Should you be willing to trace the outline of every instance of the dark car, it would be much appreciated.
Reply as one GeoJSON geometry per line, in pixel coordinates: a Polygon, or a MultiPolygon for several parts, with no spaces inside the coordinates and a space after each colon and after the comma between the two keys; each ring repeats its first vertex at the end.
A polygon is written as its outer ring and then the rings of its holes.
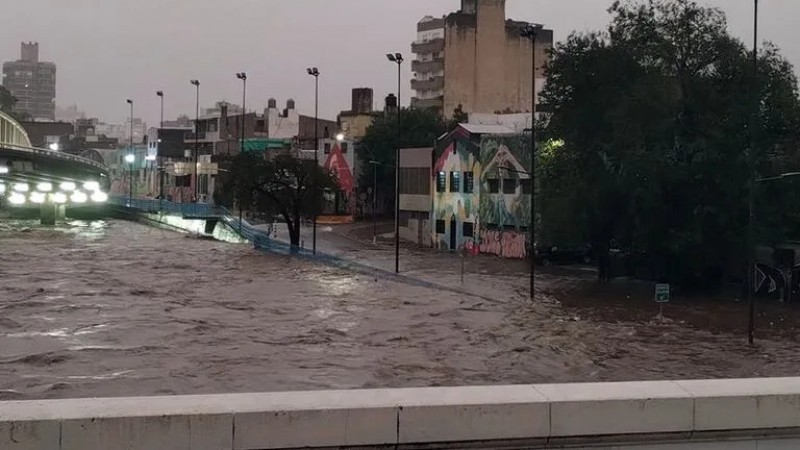
{"type": "Polygon", "coordinates": [[[594,259],[591,245],[587,244],[580,244],[578,245],[566,246],[544,245],[536,247],[535,259],[537,263],[542,264],[548,263],[558,265],[590,264],[594,259]]]}

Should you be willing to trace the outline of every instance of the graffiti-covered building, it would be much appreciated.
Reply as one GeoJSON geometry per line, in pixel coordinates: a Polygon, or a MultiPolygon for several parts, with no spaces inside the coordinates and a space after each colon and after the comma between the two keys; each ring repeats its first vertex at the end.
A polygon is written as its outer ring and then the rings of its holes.
{"type": "Polygon", "coordinates": [[[529,173],[530,162],[529,137],[505,126],[463,124],[438,142],[435,151],[436,158],[433,173],[432,214],[432,241],[434,247],[445,250],[464,250],[473,254],[488,254],[511,258],[524,258],[527,254],[532,185],[529,173]]]}

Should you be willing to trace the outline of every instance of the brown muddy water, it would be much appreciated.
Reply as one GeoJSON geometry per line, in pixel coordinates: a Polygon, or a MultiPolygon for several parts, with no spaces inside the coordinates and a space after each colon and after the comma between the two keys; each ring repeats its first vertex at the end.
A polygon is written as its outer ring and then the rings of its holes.
{"type": "MultiPolygon", "coordinates": [[[[772,306],[761,311],[758,345],[744,345],[744,305],[729,301],[704,302],[701,307],[684,300],[668,306],[669,321],[655,321],[656,308],[627,286],[596,289],[588,272],[538,274],[539,293],[535,304],[525,298],[526,277],[504,261],[483,259],[468,262],[465,284],[461,285],[458,259],[416,251],[402,255],[410,276],[440,285],[424,286],[379,274],[364,274],[255,251],[246,246],[211,242],[123,221],[77,222],[54,228],[42,228],[32,222],[0,222],[0,399],[64,398],[350,388],[796,375],[800,366],[797,311],[772,306]]],[[[363,264],[392,255],[390,249],[371,248],[355,255],[363,264]]]]}

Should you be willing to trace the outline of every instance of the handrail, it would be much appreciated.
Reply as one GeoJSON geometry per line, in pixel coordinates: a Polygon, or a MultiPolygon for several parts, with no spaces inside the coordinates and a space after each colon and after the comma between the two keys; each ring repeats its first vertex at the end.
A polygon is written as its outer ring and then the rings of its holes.
{"type": "Polygon", "coordinates": [[[104,171],[109,171],[106,165],[88,158],[61,152],[33,147],[28,147],[10,144],[6,144],[0,143],[0,148],[8,149],[56,159],[59,159],[91,166],[104,171]]]}
{"type": "MultiPolygon", "coordinates": [[[[0,124],[4,121],[11,124],[17,133],[19,133],[22,138],[24,138],[24,143],[30,146],[31,144],[29,136],[25,130],[17,121],[7,114],[1,111],[0,112],[0,124]]],[[[17,145],[12,143],[7,143],[11,145],[17,145]]],[[[5,143],[0,142],[0,146],[5,143]]]]}

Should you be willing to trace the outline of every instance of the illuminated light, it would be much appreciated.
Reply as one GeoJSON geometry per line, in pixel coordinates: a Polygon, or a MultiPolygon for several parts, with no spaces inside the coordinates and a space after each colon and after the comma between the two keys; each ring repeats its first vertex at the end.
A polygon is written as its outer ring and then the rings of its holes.
{"type": "Polygon", "coordinates": [[[145,159],[148,161],[154,161],[156,160],[156,156],[154,155],[147,155],[145,159]]]}
{"type": "Polygon", "coordinates": [[[49,145],[49,149],[53,151],[58,151],[60,147],[58,143],[52,143],[49,145]]]}
{"type": "Polygon", "coordinates": [[[134,163],[135,161],[135,155],[131,154],[127,154],[126,156],[125,154],[125,161],[130,164],[134,163]]]}
{"type": "Polygon", "coordinates": [[[37,190],[41,192],[50,192],[53,190],[53,186],[51,183],[47,182],[37,183],[37,190]]]}
{"type": "Polygon", "coordinates": [[[6,190],[6,188],[5,184],[0,183],[0,195],[5,194],[6,190]]]}
{"type": "Polygon", "coordinates": [[[25,193],[29,191],[29,188],[28,184],[24,183],[17,183],[13,185],[13,190],[20,193],[25,193]]]}
{"type": "Polygon", "coordinates": [[[60,184],[60,188],[62,191],[69,192],[74,191],[77,187],[75,183],[71,182],[64,182],[60,184]]]}
{"type": "Polygon", "coordinates": [[[25,196],[19,193],[13,193],[9,198],[9,202],[14,205],[21,205],[25,204],[26,200],[25,196]]]}
{"type": "Polygon", "coordinates": [[[33,203],[41,204],[45,202],[46,196],[44,193],[40,192],[34,192],[30,194],[30,201],[33,203]]]}
{"type": "Polygon", "coordinates": [[[100,185],[98,182],[94,181],[89,181],[85,183],[84,182],[83,188],[89,191],[96,191],[100,190],[100,185]]]}
{"type": "Polygon", "coordinates": [[[0,166],[0,174],[7,174],[11,171],[10,170],[7,166],[0,166]]]}
{"type": "Polygon", "coordinates": [[[70,197],[70,200],[75,203],[83,203],[87,202],[88,198],[87,194],[83,192],[79,191],[75,191],[70,197]]]}
{"type": "Polygon", "coordinates": [[[67,202],[67,195],[61,192],[56,193],[52,195],[52,200],[53,202],[58,204],[62,204],[67,202]]]}
{"type": "Polygon", "coordinates": [[[108,199],[108,194],[105,193],[101,191],[95,191],[91,196],[91,200],[94,202],[99,203],[103,203],[107,201],[108,199]]]}
{"type": "Polygon", "coordinates": [[[336,136],[336,140],[340,142],[341,142],[345,139],[345,135],[342,133],[338,133],[336,136]]]}

